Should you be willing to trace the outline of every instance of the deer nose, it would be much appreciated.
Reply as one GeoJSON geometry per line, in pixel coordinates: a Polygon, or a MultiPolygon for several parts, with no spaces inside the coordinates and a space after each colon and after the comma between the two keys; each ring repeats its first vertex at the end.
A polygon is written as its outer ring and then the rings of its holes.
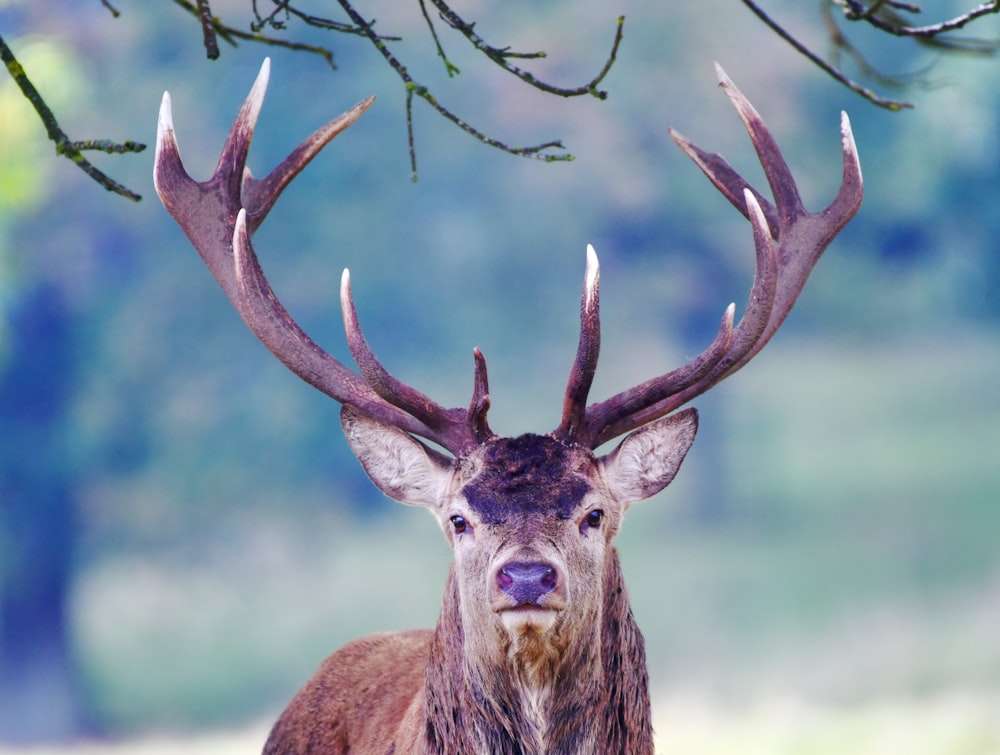
{"type": "Polygon", "coordinates": [[[557,571],[552,565],[542,562],[513,562],[507,564],[500,569],[497,575],[497,583],[500,590],[515,600],[518,605],[536,605],[542,597],[555,589],[558,581],[557,571]]]}

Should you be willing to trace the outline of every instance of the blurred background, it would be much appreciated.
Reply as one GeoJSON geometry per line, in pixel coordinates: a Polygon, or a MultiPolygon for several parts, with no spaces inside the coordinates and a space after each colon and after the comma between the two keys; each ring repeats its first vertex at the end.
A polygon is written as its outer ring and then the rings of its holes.
{"type": "MultiPolygon", "coordinates": [[[[416,3],[373,2],[360,9],[385,33],[403,36],[393,50],[444,104],[482,130],[516,145],[562,138],[576,161],[552,164],[516,158],[481,145],[414,100],[419,181],[411,182],[402,84],[366,42],[290,25],[290,36],[334,47],[337,71],[315,56],[244,42],[208,62],[198,26],[177,4],[118,1],[116,19],[97,0],[0,1],[0,31],[73,138],[135,139],[151,144],[140,156],[93,156],[98,166],[145,196],[139,205],[107,193],[53,151],[35,114],[9,78],[0,78],[0,752],[254,752],[271,722],[324,656],[349,639],[378,630],[434,625],[450,553],[431,516],[388,501],[370,484],[341,437],[337,405],[287,372],[248,332],[154,194],[151,178],[156,115],[163,90],[170,89],[181,154],[196,179],[211,174],[221,143],[266,54],[273,71],[249,163],[262,176],[311,130],[371,93],[379,101],[291,186],[254,239],[262,264],[289,310],[320,344],[346,362],[336,291],[346,265],[369,341],[392,372],[449,406],[468,403],[474,345],[489,359],[494,429],[508,435],[554,429],[576,341],[586,243],[601,257],[604,350],[592,396],[597,400],[681,364],[708,344],[729,301],[742,308],[753,275],[750,228],[668,139],[671,125],[765,186],[740,120],[716,85],[712,62],[718,60],[762,113],[784,150],[810,209],[826,206],[840,182],[839,111],[849,110],[861,154],[867,192],[861,212],[827,251],[784,329],[749,367],[702,399],[700,437],[671,488],[632,510],[618,541],[636,615],[647,639],[659,746],[664,753],[1000,753],[1000,254],[1000,67],[993,58],[956,56],[858,31],[856,40],[884,72],[921,74],[904,96],[918,107],[898,114],[877,108],[823,75],[736,2],[465,2],[459,9],[492,44],[549,53],[530,70],[551,83],[574,87],[594,77],[610,50],[617,14],[626,13],[624,42],[605,82],[609,99],[548,97],[499,70],[441,24],[441,41],[461,75],[448,79],[416,3]]],[[[805,42],[827,51],[817,4],[774,0],[767,7],[805,42]]],[[[212,9],[232,23],[250,24],[248,0],[214,0],[212,9]]],[[[941,2],[928,11],[942,18],[968,4],[941,2]]],[[[974,28],[975,36],[1000,36],[991,18],[974,28]]]]}

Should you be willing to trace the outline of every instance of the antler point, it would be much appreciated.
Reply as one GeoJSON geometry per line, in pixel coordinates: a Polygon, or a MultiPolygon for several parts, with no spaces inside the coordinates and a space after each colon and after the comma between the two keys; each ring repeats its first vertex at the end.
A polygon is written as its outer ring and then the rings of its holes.
{"type": "Polygon", "coordinates": [[[178,181],[182,182],[189,179],[181,161],[172,118],[172,107],[169,92],[165,91],[161,100],[161,104],[158,115],[153,174],[154,188],[166,207],[171,208],[170,201],[164,197],[171,184],[178,181]]]}
{"type": "Polygon", "coordinates": [[[727,349],[731,342],[735,318],[736,304],[732,301],[727,307],[724,313],[720,327],[720,334],[725,334],[725,348],[727,349]]]}
{"type": "Polygon", "coordinates": [[[345,310],[352,297],[350,281],[350,274],[349,269],[345,267],[342,273],[340,291],[340,295],[342,306],[345,310]]]}
{"type": "Polygon", "coordinates": [[[270,58],[266,57],[262,64],[257,77],[247,97],[242,110],[236,121],[242,120],[248,129],[252,133],[262,106],[269,81],[270,69],[270,58]]]}
{"type": "Polygon", "coordinates": [[[748,186],[743,189],[744,198],[751,222],[762,224],[766,229],[768,225],[759,202],[754,192],[748,186]]]}
{"type": "Polygon", "coordinates": [[[719,85],[723,87],[729,87],[734,85],[732,81],[720,63],[714,60],[714,66],[719,85]]]}
{"type": "Polygon", "coordinates": [[[853,131],[848,113],[845,111],[841,111],[841,117],[840,122],[842,138],[846,146],[848,142],[853,146],[854,144],[853,131]]]}
{"type": "Polygon", "coordinates": [[[160,109],[158,115],[156,147],[156,154],[158,158],[165,140],[169,139],[173,140],[174,128],[172,118],[172,108],[170,95],[168,91],[165,91],[162,96],[160,109]]]}
{"type": "Polygon", "coordinates": [[[242,257],[244,244],[240,243],[243,239],[248,238],[247,225],[247,214],[246,209],[241,207],[238,211],[234,225],[233,240],[234,261],[238,268],[242,257]]]}
{"type": "Polygon", "coordinates": [[[587,311],[591,311],[596,308],[600,279],[600,267],[598,258],[596,252],[591,244],[587,244],[587,261],[585,271],[584,298],[584,306],[587,311]]]}
{"type": "Polygon", "coordinates": [[[159,113],[159,119],[161,123],[166,121],[172,124],[171,99],[169,91],[164,91],[161,101],[161,105],[159,113]]]}
{"type": "Polygon", "coordinates": [[[845,156],[845,160],[849,158],[852,162],[856,173],[861,176],[860,158],[857,149],[849,116],[846,111],[841,111],[841,126],[842,148],[845,156]]]}

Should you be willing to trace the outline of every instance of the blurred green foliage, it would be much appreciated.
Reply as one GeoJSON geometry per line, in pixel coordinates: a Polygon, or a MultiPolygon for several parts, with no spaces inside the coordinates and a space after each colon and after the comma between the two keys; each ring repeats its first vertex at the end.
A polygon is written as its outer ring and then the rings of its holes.
{"type": "MultiPolygon", "coordinates": [[[[669,125],[756,176],[750,144],[711,76],[718,59],[771,124],[812,208],[828,202],[839,180],[838,110],[851,111],[868,192],[860,215],[829,250],[784,330],[750,368],[699,402],[703,435],[671,490],[631,512],[620,545],[653,665],[654,697],[687,688],[734,700],[769,692],[842,703],[955,689],[994,691],[1000,686],[1000,468],[996,448],[1000,367],[1000,212],[1000,73],[994,61],[937,58],[917,47],[888,61],[894,69],[930,68],[915,111],[894,115],[871,107],[817,74],[730,2],[642,3],[630,10],[607,102],[549,100],[451,45],[448,54],[463,73],[450,82],[431,52],[420,75],[456,107],[513,142],[561,136],[578,160],[548,166],[492,152],[418,107],[419,184],[410,184],[402,91],[378,58],[360,44],[338,42],[336,73],[312,57],[278,52],[250,163],[260,176],[315,127],[372,92],[380,101],[293,184],[254,240],[264,266],[290,311],[319,342],[346,362],[335,299],[340,270],[349,265],[365,331],[391,371],[451,406],[467,403],[475,344],[490,359],[494,429],[509,434],[554,428],[573,351],[586,242],[601,254],[605,342],[596,399],[672,367],[710,340],[725,304],[744,297],[752,276],[752,244],[746,224],[669,142],[669,125]]],[[[18,293],[44,282],[60,290],[75,321],[79,380],[61,432],[81,511],[71,616],[90,698],[111,731],[223,725],[278,710],[326,653],[363,632],[433,623],[448,558],[446,544],[426,515],[388,503],[368,483],[340,436],[337,407],[283,370],[251,337],[153,195],[150,153],[115,160],[116,177],[148,198],[137,207],[113,197],[47,154],[34,117],[0,81],[0,323],[18,293]]],[[[94,2],[8,6],[4,34],[77,134],[152,140],[160,95],[170,89],[181,152],[195,177],[206,177],[265,51],[247,44],[205,62],[197,29],[165,4],[125,5],[113,20],[94,2]]],[[[614,14],[600,2],[479,7],[477,31],[550,56],[537,69],[550,79],[584,80],[605,49],[614,14]]],[[[415,60],[426,46],[416,3],[378,14],[383,32],[403,34],[415,60]]],[[[813,12],[786,0],[789,16],[813,12]]]]}

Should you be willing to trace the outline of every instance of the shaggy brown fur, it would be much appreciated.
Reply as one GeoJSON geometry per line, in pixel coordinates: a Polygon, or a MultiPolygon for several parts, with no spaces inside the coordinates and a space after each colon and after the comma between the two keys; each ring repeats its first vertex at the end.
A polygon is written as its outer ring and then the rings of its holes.
{"type": "Polygon", "coordinates": [[[436,629],[374,635],[351,643],[330,656],[293,700],[273,729],[263,755],[358,753],[364,754],[507,755],[582,755],[586,753],[637,755],[654,752],[643,638],[633,619],[616,552],[611,550],[607,562],[602,621],[590,637],[580,639],[546,668],[544,683],[552,687],[542,714],[549,727],[540,732],[522,694],[521,668],[516,660],[495,669],[480,668],[466,656],[454,574],[449,576],[443,608],[436,629]]]}
{"type": "Polygon", "coordinates": [[[630,501],[650,496],[670,482],[694,437],[697,417],[692,410],[653,424],[629,437],[606,457],[544,435],[494,439],[450,464],[403,432],[345,408],[343,415],[347,440],[381,490],[433,512],[454,550],[436,630],[376,635],[351,643],[328,658],[292,701],[271,732],[264,755],[651,755],[653,747],[644,642],[632,615],[617,553],[611,545],[630,501]]]}

